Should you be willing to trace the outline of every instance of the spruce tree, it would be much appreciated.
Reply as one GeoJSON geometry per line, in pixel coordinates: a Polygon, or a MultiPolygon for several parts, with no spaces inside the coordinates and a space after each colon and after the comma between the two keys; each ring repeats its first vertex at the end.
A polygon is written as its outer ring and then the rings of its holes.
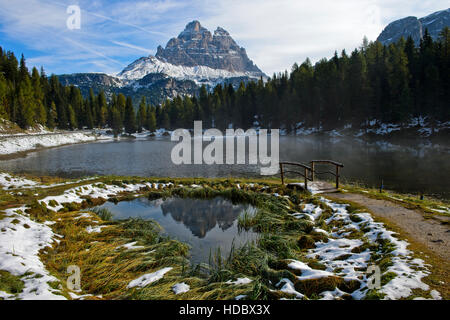
{"type": "Polygon", "coordinates": [[[137,114],[137,129],[139,133],[142,132],[143,128],[146,127],[146,121],[147,117],[146,110],[146,101],[144,96],[143,96],[139,105],[139,108],[137,114]]]}
{"type": "Polygon", "coordinates": [[[124,120],[124,124],[125,132],[129,134],[135,133],[136,131],[136,127],[135,112],[133,106],[132,99],[131,97],[127,97],[126,102],[124,120]]]}

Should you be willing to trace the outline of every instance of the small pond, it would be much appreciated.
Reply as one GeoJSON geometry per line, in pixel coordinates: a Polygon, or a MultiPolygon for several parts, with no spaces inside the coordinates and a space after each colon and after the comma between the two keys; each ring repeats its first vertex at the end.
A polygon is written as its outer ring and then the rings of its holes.
{"type": "Polygon", "coordinates": [[[108,202],[99,207],[109,209],[113,215],[113,220],[122,220],[130,218],[141,218],[147,220],[152,219],[159,223],[163,229],[163,233],[182,242],[187,243],[191,246],[190,257],[191,263],[209,263],[210,251],[213,255],[219,247],[224,258],[228,255],[233,245],[237,248],[257,238],[257,233],[250,231],[238,230],[238,217],[245,212],[253,215],[256,211],[254,207],[244,204],[234,204],[230,201],[220,197],[209,199],[185,199],[172,197],[165,199],[149,200],[145,198],[137,198],[131,201],[123,201],[116,204],[108,202]]]}

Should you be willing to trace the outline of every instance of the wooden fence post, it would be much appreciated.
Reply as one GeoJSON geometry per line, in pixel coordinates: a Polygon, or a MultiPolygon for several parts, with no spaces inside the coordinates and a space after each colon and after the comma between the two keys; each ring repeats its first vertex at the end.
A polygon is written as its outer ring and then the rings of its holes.
{"type": "Polygon", "coordinates": [[[305,180],[304,185],[305,189],[307,192],[307,187],[308,175],[307,177],[308,172],[307,168],[304,168],[304,178],[305,178],[304,182],[305,180]]]}
{"type": "Polygon", "coordinates": [[[311,181],[312,180],[313,182],[315,178],[315,164],[313,160],[311,163],[312,177],[311,181]]]}
{"type": "Polygon", "coordinates": [[[339,167],[340,166],[336,165],[336,189],[340,188],[339,187],[339,167]]]}
{"type": "Polygon", "coordinates": [[[284,178],[283,171],[283,167],[282,163],[279,164],[280,168],[281,180],[282,185],[284,186],[284,178]]]}

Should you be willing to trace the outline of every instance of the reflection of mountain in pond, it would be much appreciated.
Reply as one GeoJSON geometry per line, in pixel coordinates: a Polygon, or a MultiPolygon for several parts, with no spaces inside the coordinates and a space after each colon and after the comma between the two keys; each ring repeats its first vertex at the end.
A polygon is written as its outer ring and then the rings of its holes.
{"type": "Polygon", "coordinates": [[[223,230],[229,229],[242,211],[243,207],[238,205],[234,205],[228,201],[222,198],[217,198],[206,201],[205,200],[172,198],[165,201],[161,206],[162,211],[164,215],[170,214],[174,220],[181,222],[190,229],[193,234],[199,238],[204,238],[208,231],[214,228],[217,224],[223,230]]]}

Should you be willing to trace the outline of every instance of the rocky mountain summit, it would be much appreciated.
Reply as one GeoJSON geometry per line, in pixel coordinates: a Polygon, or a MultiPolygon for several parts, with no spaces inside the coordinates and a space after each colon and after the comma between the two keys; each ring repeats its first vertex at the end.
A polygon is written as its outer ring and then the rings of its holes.
{"type": "Polygon", "coordinates": [[[135,103],[143,96],[147,97],[153,103],[158,103],[167,98],[172,98],[178,95],[195,94],[202,85],[206,85],[209,90],[219,84],[238,86],[242,82],[254,81],[267,77],[248,57],[245,49],[239,46],[225,29],[218,27],[213,34],[201,25],[199,21],[192,21],[186,25],[185,29],[175,38],[170,39],[165,48],[158,46],[156,56],[142,57],[131,63],[116,75],[109,75],[97,73],[91,73],[64,75],[59,76],[60,81],[65,85],[77,85],[85,95],[92,87],[95,93],[104,90],[107,96],[120,93],[131,95],[135,103]]]}
{"type": "Polygon", "coordinates": [[[262,72],[248,57],[244,48],[239,47],[227,31],[220,27],[215,30],[213,36],[206,28],[202,27],[199,21],[191,21],[186,27],[184,31],[180,33],[178,37],[170,39],[164,50],[160,45],[157,50],[156,59],[176,65],[191,67],[200,65],[209,67],[215,69],[222,69],[231,72],[249,72],[258,75],[265,76],[262,72]]]}
{"type": "Polygon", "coordinates": [[[438,38],[441,31],[445,26],[450,27],[450,9],[445,9],[447,10],[438,11],[420,19],[412,16],[397,20],[389,24],[378,37],[377,40],[386,45],[397,41],[402,37],[406,38],[410,35],[418,46],[426,29],[434,40],[438,38]]]}

